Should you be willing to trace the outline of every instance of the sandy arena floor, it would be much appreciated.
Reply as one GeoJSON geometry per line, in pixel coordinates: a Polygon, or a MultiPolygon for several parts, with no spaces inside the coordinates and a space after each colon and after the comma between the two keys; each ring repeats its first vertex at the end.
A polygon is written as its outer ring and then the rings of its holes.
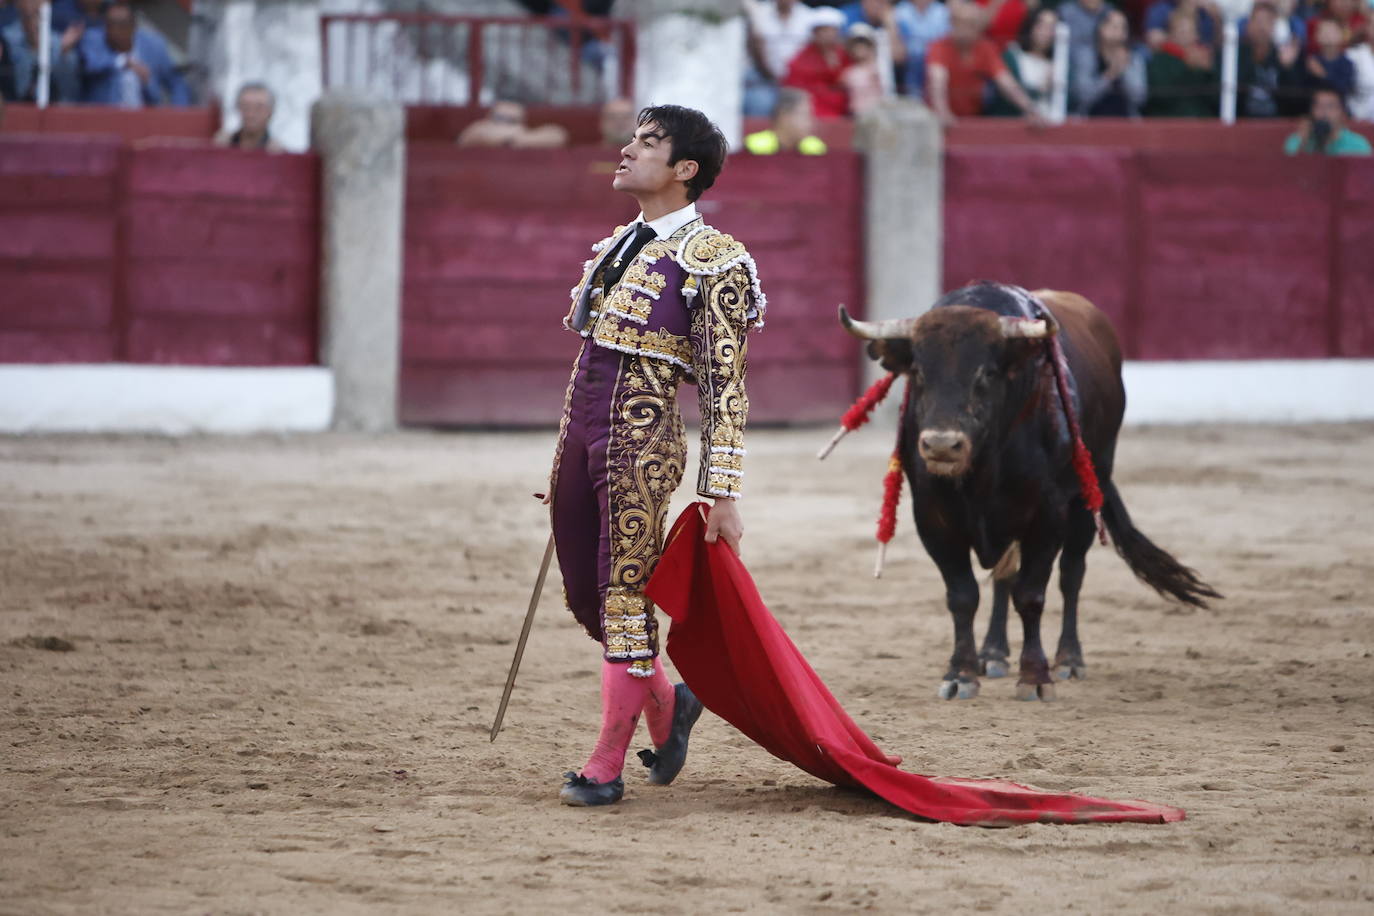
{"type": "MultiPolygon", "coordinates": [[[[716,718],[703,718],[685,774],[669,789],[647,787],[636,765],[623,805],[589,812],[556,803],[561,772],[582,762],[596,730],[598,651],[561,608],[556,580],[546,593],[502,738],[486,740],[545,535],[544,514],[528,493],[543,486],[552,434],[218,439],[33,438],[0,440],[0,913],[815,913],[861,909],[884,912],[1374,913],[1374,426],[1132,430],[1123,437],[1117,479],[1140,527],[1229,596],[1208,613],[1168,606],[1104,550],[1091,554],[1082,625],[1090,679],[1060,686],[1058,703],[1015,703],[1011,680],[986,681],[976,701],[934,699],[952,635],[937,575],[904,516],[884,580],[871,579],[872,527],[889,435],[872,429],[854,436],[823,466],[811,457],[829,430],[752,433],[744,554],[773,610],[855,718],[920,773],[1006,777],[1050,788],[1179,804],[1190,814],[1183,824],[976,829],[921,823],[872,798],[828,787],[760,751],[716,718]]],[[[1057,639],[1057,595],[1046,641],[1057,639]]]]}

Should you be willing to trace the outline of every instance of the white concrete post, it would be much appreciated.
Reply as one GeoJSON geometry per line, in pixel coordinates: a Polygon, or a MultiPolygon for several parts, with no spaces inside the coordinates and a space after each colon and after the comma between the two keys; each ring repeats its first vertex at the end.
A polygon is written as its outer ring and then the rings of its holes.
{"type": "Polygon", "coordinates": [[[1236,120],[1237,104],[1238,54],[1238,28],[1235,20],[1228,20],[1223,27],[1222,68],[1220,110],[1220,119],[1225,124],[1234,124],[1236,120]]]}
{"type": "Polygon", "coordinates": [[[41,109],[47,108],[50,100],[50,80],[52,65],[51,16],[52,10],[50,2],[43,2],[40,7],[38,30],[38,46],[36,50],[38,67],[36,78],[35,95],[36,106],[41,109]]]}
{"type": "MultiPolygon", "coordinates": [[[[929,309],[942,293],[943,172],[943,134],[937,118],[919,102],[901,99],[885,101],[859,118],[854,143],[866,156],[864,235],[865,243],[866,302],[862,315],[869,320],[913,317],[929,309]]],[[[877,364],[867,361],[866,379],[874,381],[883,373],[877,364]]]]}
{"type": "Polygon", "coordinates": [[[1051,104],[1050,122],[1054,124],[1064,124],[1067,115],[1069,88],[1069,60],[1071,33],[1067,23],[1061,21],[1056,24],[1052,61],[1051,104]]]}
{"type": "Polygon", "coordinates": [[[335,387],[334,429],[379,432],[393,429],[397,425],[405,150],[403,109],[398,103],[378,101],[345,92],[328,92],[312,108],[312,144],[322,157],[321,244],[321,360],[333,370],[335,387]]]}
{"type": "Polygon", "coordinates": [[[742,0],[635,0],[626,12],[636,20],[636,59],[634,73],[634,101],[638,107],[661,104],[678,104],[700,110],[719,126],[733,150],[741,147],[743,136],[743,81],[745,66],[745,26],[742,0]]]}

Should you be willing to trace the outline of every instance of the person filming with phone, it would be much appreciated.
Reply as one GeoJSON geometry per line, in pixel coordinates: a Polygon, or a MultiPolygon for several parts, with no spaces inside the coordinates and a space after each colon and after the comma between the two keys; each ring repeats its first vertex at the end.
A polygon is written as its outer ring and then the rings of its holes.
{"type": "Polygon", "coordinates": [[[1286,139],[1284,150],[1286,154],[1313,153],[1332,155],[1371,155],[1371,145],[1368,140],[1347,126],[1348,114],[1344,97],[1335,89],[1324,87],[1315,90],[1312,95],[1309,113],[1299,124],[1298,129],[1286,139]]]}

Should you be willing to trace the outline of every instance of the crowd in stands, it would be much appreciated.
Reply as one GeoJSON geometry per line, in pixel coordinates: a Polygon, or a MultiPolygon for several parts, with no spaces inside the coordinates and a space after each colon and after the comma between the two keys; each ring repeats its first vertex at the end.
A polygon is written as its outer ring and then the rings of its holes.
{"type": "MultiPolygon", "coordinates": [[[[191,104],[191,94],[162,37],[154,31],[139,26],[129,3],[115,0],[51,0],[50,38],[51,60],[47,86],[49,102],[97,104],[131,108],[191,104]]],[[[41,42],[41,0],[0,0],[0,97],[10,101],[34,102],[39,96],[40,69],[38,55],[41,42]]]]}
{"type": "Polygon", "coordinates": [[[1374,0],[1160,0],[1123,10],[1107,0],[747,0],[749,68],[745,86],[745,112],[749,117],[776,114],[787,87],[806,92],[816,118],[852,117],[890,93],[922,97],[946,124],[963,117],[1009,115],[1043,123],[1050,115],[1056,28],[1062,23],[1068,31],[1067,114],[1088,117],[1219,117],[1224,26],[1233,21],[1238,29],[1236,112],[1243,118],[1296,117],[1307,113],[1321,92],[1335,99],[1346,118],[1374,122],[1374,0]]]}

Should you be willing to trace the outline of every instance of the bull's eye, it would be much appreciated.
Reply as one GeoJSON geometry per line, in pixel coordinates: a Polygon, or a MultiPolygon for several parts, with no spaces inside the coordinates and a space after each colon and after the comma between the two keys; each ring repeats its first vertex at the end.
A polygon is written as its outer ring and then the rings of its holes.
{"type": "Polygon", "coordinates": [[[924,374],[919,366],[913,366],[909,371],[908,376],[911,384],[918,386],[922,385],[924,381],[924,374]]]}
{"type": "Polygon", "coordinates": [[[986,393],[990,385],[989,373],[985,367],[981,367],[974,373],[973,383],[973,387],[976,393],[986,393]]]}

